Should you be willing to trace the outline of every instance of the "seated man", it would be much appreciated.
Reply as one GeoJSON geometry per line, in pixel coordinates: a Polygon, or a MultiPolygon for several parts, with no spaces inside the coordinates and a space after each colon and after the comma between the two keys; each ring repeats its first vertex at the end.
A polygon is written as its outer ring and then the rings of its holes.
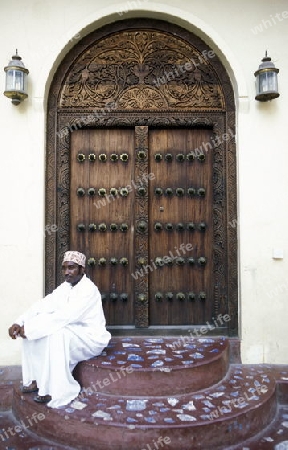
{"type": "Polygon", "coordinates": [[[23,337],[22,358],[23,393],[39,391],[34,400],[41,403],[48,403],[49,407],[56,408],[67,404],[78,396],[80,389],[80,384],[72,377],[72,371],[78,362],[89,359],[100,354],[107,345],[111,337],[110,333],[106,329],[106,323],[102,307],[101,297],[97,287],[84,273],[86,258],[84,254],[74,251],[67,251],[64,256],[62,267],[65,281],[50,294],[35,303],[22,315],[15,322],[9,329],[9,335],[13,340],[18,336],[23,337]]]}

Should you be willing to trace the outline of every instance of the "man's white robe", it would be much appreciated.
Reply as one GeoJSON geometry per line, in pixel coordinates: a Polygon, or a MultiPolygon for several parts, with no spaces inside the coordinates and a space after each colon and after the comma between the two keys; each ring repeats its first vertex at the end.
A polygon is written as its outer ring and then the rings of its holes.
{"type": "Polygon", "coordinates": [[[82,278],[73,288],[70,283],[64,282],[49,295],[33,304],[26,313],[20,316],[15,322],[20,325],[24,325],[24,329],[27,339],[23,339],[22,356],[22,364],[23,386],[29,386],[33,380],[37,381],[40,396],[49,395],[53,398],[47,405],[54,408],[69,404],[80,393],[80,384],[72,377],[72,371],[78,362],[99,355],[107,345],[111,337],[110,333],[106,329],[106,323],[103,311],[101,296],[97,287],[85,274],[82,278]]]}

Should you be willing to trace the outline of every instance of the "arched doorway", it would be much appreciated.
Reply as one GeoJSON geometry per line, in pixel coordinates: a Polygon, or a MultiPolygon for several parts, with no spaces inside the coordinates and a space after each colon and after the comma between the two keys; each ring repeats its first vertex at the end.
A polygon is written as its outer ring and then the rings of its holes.
{"type": "Polygon", "coordinates": [[[70,247],[85,252],[88,260],[87,273],[100,288],[108,325],[128,332],[171,333],[193,328],[220,334],[237,335],[238,316],[237,271],[235,112],[233,90],[225,69],[214,53],[201,39],[181,28],[165,22],[140,19],[117,22],[89,34],[71,50],[58,69],[51,86],[48,104],[46,222],[57,226],[57,232],[46,237],[46,292],[60,282],[62,254],[70,247]]]}

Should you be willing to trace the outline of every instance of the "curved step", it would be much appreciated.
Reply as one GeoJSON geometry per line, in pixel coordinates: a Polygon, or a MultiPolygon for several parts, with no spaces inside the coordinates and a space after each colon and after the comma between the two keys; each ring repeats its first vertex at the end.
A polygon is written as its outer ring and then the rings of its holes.
{"type": "Polygon", "coordinates": [[[173,450],[202,449],[214,449],[218,446],[233,445],[245,440],[257,433],[269,424],[275,415],[277,407],[275,391],[275,380],[267,375],[264,369],[236,365],[231,367],[225,379],[216,385],[196,393],[167,397],[156,397],[141,396],[127,397],[103,394],[98,392],[83,392],[79,399],[60,409],[50,409],[33,401],[33,394],[22,395],[19,389],[14,393],[13,408],[15,416],[19,419],[41,413],[45,415],[45,420],[39,422],[33,427],[33,431],[44,437],[80,449],[114,450],[157,449],[169,444],[173,450]]]}
{"type": "Polygon", "coordinates": [[[0,450],[74,450],[74,448],[69,446],[59,444],[36,435],[33,432],[34,424],[41,418],[42,420],[42,415],[38,417],[36,413],[36,415],[25,417],[23,421],[17,422],[10,411],[0,411],[0,450]]]}
{"type": "Polygon", "coordinates": [[[203,389],[219,382],[226,374],[229,363],[229,350],[228,339],[223,337],[215,338],[190,338],[185,335],[178,338],[113,338],[105,351],[98,357],[79,363],[73,374],[83,388],[108,394],[123,395],[151,395],[151,388],[153,384],[153,396],[160,396],[173,394],[178,395],[203,389]]]}

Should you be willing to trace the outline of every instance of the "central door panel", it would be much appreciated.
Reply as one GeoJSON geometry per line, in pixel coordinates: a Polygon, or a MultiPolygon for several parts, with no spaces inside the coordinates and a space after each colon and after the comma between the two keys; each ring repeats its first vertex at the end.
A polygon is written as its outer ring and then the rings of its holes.
{"type": "Polygon", "coordinates": [[[70,225],[70,248],[84,252],[87,256],[87,274],[100,289],[108,326],[165,326],[200,325],[211,319],[213,312],[213,241],[212,202],[213,195],[212,172],[213,150],[203,151],[204,144],[211,141],[212,131],[207,129],[149,129],[145,127],[128,128],[76,130],[71,134],[70,225]]]}

